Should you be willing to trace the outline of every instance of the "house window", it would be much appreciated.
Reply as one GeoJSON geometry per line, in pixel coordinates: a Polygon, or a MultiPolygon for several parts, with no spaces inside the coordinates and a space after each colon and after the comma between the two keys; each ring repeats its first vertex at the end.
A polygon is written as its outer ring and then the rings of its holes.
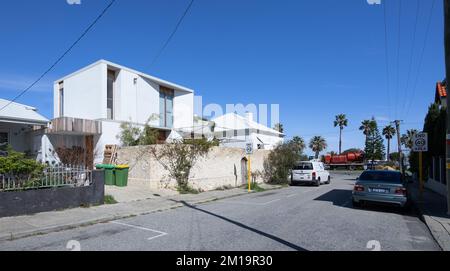
{"type": "Polygon", "coordinates": [[[245,129],[245,136],[249,136],[250,134],[250,129],[245,129]]]}
{"type": "Polygon", "coordinates": [[[225,131],[223,131],[223,138],[226,138],[227,136],[227,132],[225,131]]]}
{"type": "Polygon", "coordinates": [[[234,130],[234,136],[237,137],[238,135],[238,130],[234,130]]]}
{"type": "Polygon", "coordinates": [[[160,125],[161,127],[172,128],[173,126],[174,119],[173,118],[174,96],[174,90],[163,87],[160,87],[160,125]]]}
{"type": "Polygon", "coordinates": [[[108,70],[107,87],[107,119],[112,120],[114,119],[114,86],[116,78],[116,75],[114,71],[108,70]]]}
{"type": "Polygon", "coordinates": [[[60,82],[59,85],[59,112],[60,117],[63,117],[64,115],[64,82],[60,82]]]}
{"type": "Polygon", "coordinates": [[[0,132],[0,144],[6,144],[4,143],[8,144],[9,142],[9,134],[6,132],[0,132]]]}

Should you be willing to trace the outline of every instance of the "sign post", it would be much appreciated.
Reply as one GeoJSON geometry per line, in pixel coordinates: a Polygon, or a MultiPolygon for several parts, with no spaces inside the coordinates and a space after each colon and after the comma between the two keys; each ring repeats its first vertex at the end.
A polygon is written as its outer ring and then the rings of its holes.
{"type": "Polygon", "coordinates": [[[246,146],[246,153],[248,157],[248,164],[247,168],[248,172],[247,171],[248,179],[248,191],[250,192],[252,191],[251,186],[252,179],[251,168],[251,156],[253,153],[253,144],[251,143],[247,143],[246,146]]]}
{"type": "Polygon", "coordinates": [[[428,134],[426,133],[419,133],[413,137],[413,151],[419,153],[419,172],[420,190],[420,194],[422,197],[424,190],[423,169],[423,152],[427,152],[428,150],[428,134]]]}

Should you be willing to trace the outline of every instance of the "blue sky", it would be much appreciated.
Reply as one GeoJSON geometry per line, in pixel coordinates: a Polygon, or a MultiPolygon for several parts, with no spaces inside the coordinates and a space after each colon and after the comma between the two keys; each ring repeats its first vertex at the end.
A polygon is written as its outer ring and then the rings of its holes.
{"type": "MultiPolygon", "coordinates": [[[[442,0],[436,0],[432,13],[430,29],[426,43],[425,34],[432,0],[420,0],[417,34],[412,64],[410,64],[417,0],[403,0],[399,31],[399,0],[387,0],[387,19],[390,81],[390,96],[387,90],[383,12],[383,5],[368,5],[366,0],[294,0],[290,1],[260,0],[238,1],[196,0],[179,31],[155,65],[150,64],[188,4],[189,0],[118,0],[111,10],[72,52],[47,76],[18,102],[35,106],[47,117],[52,117],[52,81],[99,59],[106,59],[195,89],[197,95],[203,96],[203,103],[234,104],[280,104],[281,120],[289,137],[299,135],[307,140],[314,135],[322,135],[327,138],[331,150],[337,150],[338,130],[333,127],[334,116],[339,113],[346,113],[351,123],[344,133],[344,148],[364,146],[364,136],[357,130],[362,120],[375,116],[380,120],[380,126],[387,125],[387,120],[397,118],[405,121],[404,128],[421,128],[427,108],[434,98],[435,83],[445,77],[443,38],[443,21],[442,0]],[[426,45],[422,66],[419,74],[419,60],[424,43],[426,45]],[[408,67],[411,67],[410,87],[406,90],[408,67]],[[413,100],[412,90],[417,77],[417,86],[413,100]]],[[[68,5],[66,0],[17,0],[0,2],[0,98],[11,99],[41,74],[62,54],[109,2],[105,0],[82,0],[81,5],[68,5]]]]}

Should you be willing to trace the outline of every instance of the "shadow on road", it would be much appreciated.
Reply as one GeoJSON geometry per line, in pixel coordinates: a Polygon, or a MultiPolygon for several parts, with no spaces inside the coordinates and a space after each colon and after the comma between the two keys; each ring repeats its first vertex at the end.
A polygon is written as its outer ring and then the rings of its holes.
{"type": "Polygon", "coordinates": [[[352,191],[350,190],[335,189],[313,200],[318,201],[332,202],[333,205],[345,208],[361,210],[366,211],[370,211],[386,213],[391,213],[408,216],[417,217],[417,214],[412,210],[403,209],[399,207],[390,205],[377,204],[373,203],[367,203],[362,207],[354,208],[352,204],[352,191]]]}
{"type": "Polygon", "coordinates": [[[184,201],[180,201],[172,200],[172,201],[183,204],[183,205],[187,207],[204,213],[215,217],[250,231],[261,235],[265,237],[280,243],[288,247],[297,251],[307,251],[307,250],[301,247],[287,241],[276,236],[269,234],[248,226],[239,222],[235,221],[217,214],[201,209],[184,201]]]}

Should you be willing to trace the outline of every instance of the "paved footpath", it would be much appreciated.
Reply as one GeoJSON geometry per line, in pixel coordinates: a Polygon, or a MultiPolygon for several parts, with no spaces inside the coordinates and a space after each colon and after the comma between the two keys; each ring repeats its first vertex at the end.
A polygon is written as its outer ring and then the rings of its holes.
{"type": "Polygon", "coordinates": [[[447,199],[440,195],[429,190],[425,189],[421,198],[418,186],[417,181],[412,187],[412,196],[419,213],[429,228],[436,241],[438,242],[441,248],[445,251],[450,251],[450,215],[447,214],[447,199]]]}
{"type": "Polygon", "coordinates": [[[165,251],[169,250],[184,251],[261,251],[365,251],[377,248],[388,251],[420,250],[435,251],[441,250],[427,228],[414,212],[404,212],[394,208],[378,207],[370,207],[363,209],[353,209],[351,202],[351,193],[355,180],[355,176],[343,175],[335,175],[331,184],[319,187],[297,186],[259,193],[247,194],[235,197],[212,201],[203,204],[190,202],[183,199],[171,199],[172,203],[183,207],[174,209],[126,218],[74,229],[14,240],[0,242],[0,250],[67,250],[68,245],[78,244],[81,250],[98,250],[165,251]]]}

